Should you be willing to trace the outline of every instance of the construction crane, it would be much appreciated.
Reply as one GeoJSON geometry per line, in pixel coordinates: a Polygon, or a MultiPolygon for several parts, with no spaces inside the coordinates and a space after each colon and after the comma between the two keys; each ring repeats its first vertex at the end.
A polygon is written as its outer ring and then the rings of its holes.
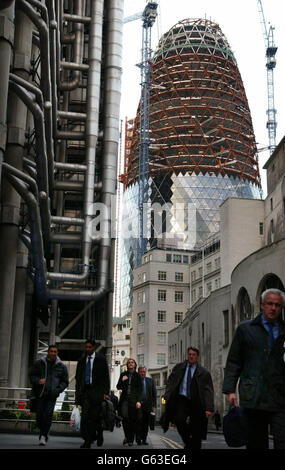
{"type": "Polygon", "coordinates": [[[146,229],[146,220],[144,203],[147,202],[148,186],[148,166],[150,139],[149,135],[150,131],[149,115],[150,103],[151,73],[151,57],[152,53],[151,46],[151,29],[156,20],[158,4],[157,2],[147,2],[143,11],[124,18],[124,24],[142,18],[142,54],[141,61],[138,65],[141,71],[141,86],[140,109],[139,142],[139,153],[138,182],[139,186],[138,193],[139,225],[139,242],[138,246],[136,264],[140,264],[143,255],[145,251],[146,229]]]}
{"type": "Polygon", "coordinates": [[[275,56],[278,48],[276,46],[274,42],[274,28],[270,24],[269,30],[267,30],[263,8],[261,0],[258,0],[258,6],[262,27],[263,35],[265,43],[266,51],[267,86],[268,103],[267,116],[267,122],[266,126],[268,130],[269,144],[269,151],[271,155],[276,146],[276,127],[277,129],[276,114],[277,112],[275,108],[274,101],[274,69],[276,66],[276,60],[275,56]]]}

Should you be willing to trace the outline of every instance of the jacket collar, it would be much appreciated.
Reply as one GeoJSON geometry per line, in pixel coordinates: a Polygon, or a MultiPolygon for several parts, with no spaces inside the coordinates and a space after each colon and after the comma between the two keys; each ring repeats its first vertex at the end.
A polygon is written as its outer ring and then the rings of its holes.
{"type": "MultiPolygon", "coordinates": [[[[255,325],[257,324],[263,326],[262,318],[262,313],[259,314],[259,315],[252,320],[250,322],[251,325],[255,325]]],[[[281,317],[281,314],[277,320],[277,322],[280,328],[280,333],[285,333],[285,323],[281,317]]]]}

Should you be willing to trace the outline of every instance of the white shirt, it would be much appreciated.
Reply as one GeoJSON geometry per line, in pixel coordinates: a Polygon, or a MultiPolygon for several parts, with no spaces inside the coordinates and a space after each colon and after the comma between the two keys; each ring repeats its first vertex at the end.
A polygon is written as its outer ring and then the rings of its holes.
{"type": "Polygon", "coordinates": [[[90,380],[90,384],[92,383],[92,379],[93,365],[95,357],[95,352],[90,356],[87,355],[86,360],[86,365],[88,361],[89,356],[90,357],[91,369],[90,380]]]}

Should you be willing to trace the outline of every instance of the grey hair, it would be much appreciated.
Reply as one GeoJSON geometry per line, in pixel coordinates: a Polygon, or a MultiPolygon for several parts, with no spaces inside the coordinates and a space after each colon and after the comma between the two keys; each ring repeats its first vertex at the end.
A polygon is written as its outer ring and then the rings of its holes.
{"type": "Polygon", "coordinates": [[[139,366],[138,371],[138,372],[142,369],[146,369],[147,370],[146,366],[142,365],[143,366],[139,366]]]}
{"type": "Polygon", "coordinates": [[[274,294],[279,296],[282,300],[282,306],[285,306],[285,293],[282,291],[278,289],[274,288],[269,288],[262,293],[261,298],[262,303],[264,303],[268,294],[274,294]]]}

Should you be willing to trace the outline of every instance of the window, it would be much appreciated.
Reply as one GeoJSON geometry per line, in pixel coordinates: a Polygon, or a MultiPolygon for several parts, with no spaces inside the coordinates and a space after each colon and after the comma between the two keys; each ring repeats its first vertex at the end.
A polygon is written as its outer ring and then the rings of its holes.
{"type": "Polygon", "coordinates": [[[183,291],[175,291],[175,302],[183,302],[183,291]]]}
{"type": "Polygon", "coordinates": [[[189,257],[187,255],[183,255],[183,262],[184,264],[188,264],[189,262],[189,257]]]}
{"type": "Polygon", "coordinates": [[[196,271],[195,270],[191,272],[191,281],[195,281],[196,279],[196,271]]]}
{"type": "Polygon", "coordinates": [[[140,333],[142,334],[138,334],[138,346],[140,346],[144,345],[144,333],[140,333]]]}
{"type": "Polygon", "coordinates": [[[164,353],[157,353],[157,364],[160,365],[166,365],[166,354],[164,353]]]}
{"type": "Polygon", "coordinates": [[[173,262],[176,263],[182,263],[182,255],[174,254],[173,257],[173,262]]]}
{"type": "Polygon", "coordinates": [[[166,254],[166,262],[172,262],[172,255],[170,254],[166,254]]]}
{"type": "Polygon", "coordinates": [[[220,287],[220,278],[216,278],[218,279],[215,279],[215,289],[219,289],[220,287]]]}
{"type": "Polygon", "coordinates": [[[215,261],[215,269],[219,269],[220,267],[220,258],[216,258],[215,261]]]}
{"type": "Polygon", "coordinates": [[[195,303],[196,301],[196,289],[193,289],[191,295],[191,299],[192,303],[195,303]]]}
{"type": "Polygon", "coordinates": [[[140,291],[137,296],[137,303],[140,304],[142,303],[142,294],[140,291]]]}
{"type": "Polygon", "coordinates": [[[142,293],[142,303],[145,303],[146,301],[146,295],[144,290],[142,293]]]}
{"type": "Polygon", "coordinates": [[[259,234],[262,235],[264,234],[264,224],[263,223],[259,223],[259,234]]]}
{"type": "Polygon", "coordinates": [[[166,332],[157,332],[157,344],[161,345],[165,345],[166,343],[166,332]]]}
{"type": "Polygon", "coordinates": [[[183,282],[183,273],[177,272],[175,274],[175,281],[178,282],[183,282]]]}
{"type": "Polygon", "coordinates": [[[144,364],[144,354],[138,354],[137,356],[138,362],[138,366],[143,366],[144,364]]]}
{"type": "Polygon", "coordinates": [[[166,280],[167,274],[165,271],[158,271],[158,280],[166,280]]]}
{"type": "Polygon", "coordinates": [[[126,327],[129,328],[130,328],[130,320],[126,320],[126,327]]]}
{"type": "Polygon", "coordinates": [[[206,286],[207,288],[207,295],[209,295],[210,294],[212,290],[212,286],[211,282],[208,282],[206,286]]]}
{"type": "Polygon", "coordinates": [[[201,267],[198,268],[199,278],[201,278],[203,274],[203,268],[201,267]]]}
{"type": "Polygon", "coordinates": [[[199,298],[203,297],[203,287],[201,286],[199,286],[199,298]]]}
{"type": "Polygon", "coordinates": [[[140,312],[142,313],[138,313],[138,324],[144,324],[145,322],[145,312],[140,312]]]}
{"type": "Polygon", "coordinates": [[[159,323],[163,323],[166,322],[166,311],[163,311],[159,310],[158,313],[158,321],[159,323]]]}
{"type": "Polygon", "coordinates": [[[166,290],[163,290],[159,289],[158,292],[158,301],[166,301],[166,290]]]}
{"type": "Polygon", "coordinates": [[[151,378],[152,378],[154,382],[156,387],[160,387],[160,374],[151,374],[151,378]]]}
{"type": "Polygon", "coordinates": [[[123,326],[124,325],[120,324],[118,326],[118,331],[122,331],[123,330],[123,326]]]}
{"type": "Polygon", "coordinates": [[[271,212],[273,209],[273,200],[274,199],[270,198],[270,206],[271,212]]]}
{"type": "Polygon", "coordinates": [[[152,255],[153,254],[149,255],[149,261],[152,261],[152,255]]]}
{"type": "Polygon", "coordinates": [[[181,323],[183,320],[183,312],[175,312],[175,323],[181,323]]]}
{"type": "Polygon", "coordinates": [[[148,261],[148,257],[146,255],[144,258],[144,262],[146,263],[148,261]]]}
{"type": "Polygon", "coordinates": [[[146,274],[144,271],[142,274],[142,281],[145,282],[146,280],[146,274]]]}
{"type": "Polygon", "coordinates": [[[208,262],[206,266],[207,270],[207,273],[210,273],[212,269],[212,264],[210,261],[209,264],[208,262]]]}

